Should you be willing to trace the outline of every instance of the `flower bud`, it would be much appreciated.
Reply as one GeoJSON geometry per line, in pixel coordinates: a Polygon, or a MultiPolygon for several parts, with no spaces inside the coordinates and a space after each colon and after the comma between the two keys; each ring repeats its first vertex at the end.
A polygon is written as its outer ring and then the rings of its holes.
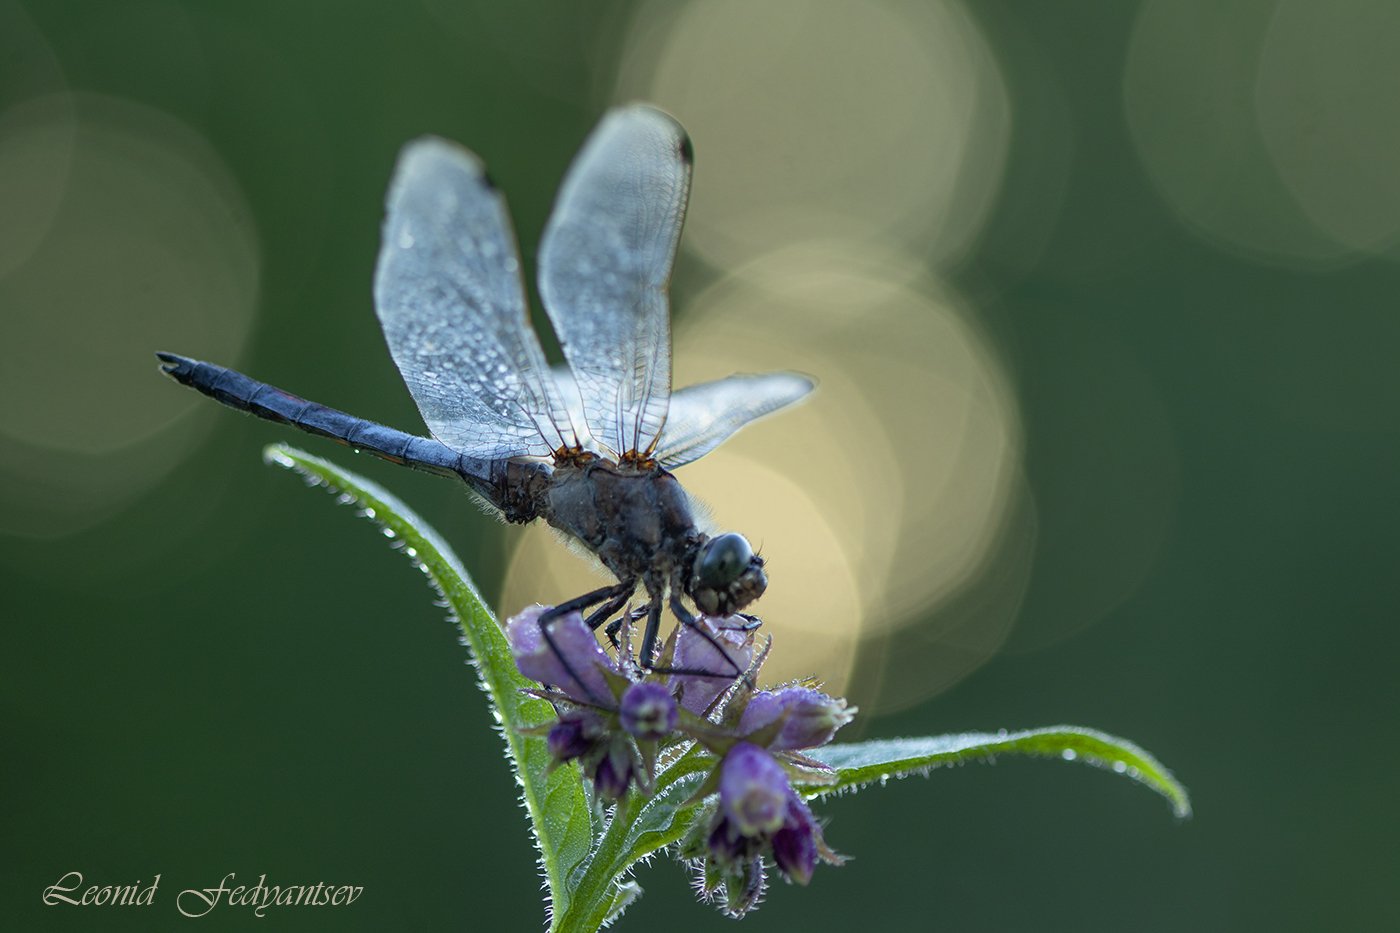
{"type": "Polygon", "coordinates": [[[847,708],[845,700],[831,697],[814,689],[801,687],[788,687],[775,692],[759,691],[751,697],[740,719],[739,732],[747,734],[783,719],[778,733],[767,747],[771,750],[786,751],[818,747],[831,741],[836,731],[852,719],[854,711],[847,708]]]}
{"type": "Polygon", "coordinates": [[[564,762],[583,756],[592,748],[600,730],[595,718],[582,713],[563,716],[549,731],[547,737],[547,747],[553,759],[559,762],[564,762]]]}
{"type": "Polygon", "coordinates": [[[772,836],[772,850],[775,863],[780,871],[790,880],[805,886],[810,881],[818,857],[817,832],[810,810],[795,796],[789,800],[787,813],[783,826],[772,836]]]}
{"type": "Polygon", "coordinates": [[[722,619],[702,616],[697,623],[703,630],[684,626],[678,631],[673,666],[679,670],[703,673],[674,675],[673,682],[681,705],[696,715],[705,715],[715,700],[752,661],[753,635],[743,618],[733,616],[722,619]]]}
{"type": "Polygon", "coordinates": [[[635,738],[655,741],[668,737],[676,727],[678,716],[677,705],[669,690],[659,683],[648,681],[631,684],[622,695],[619,710],[619,717],[622,727],[635,738]]]}
{"type": "Polygon", "coordinates": [[[570,613],[549,622],[549,638],[544,635],[539,619],[550,607],[536,605],[525,609],[507,622],[506,631],[518,669],[526,677],[558,688],[572,699],[588,703],[603,703],[613,699],[603,672],[614,666],[578,612],[570,613]]]}
{"type": "Polygon", "coordinates": [[[778,763],[764,750],[750,743],[740,742],[729,751],[721,764],[719,787],[721,812],[743,836],[757,836],[775,831],[782,826],[787,810],[787,798],[792,792],[786,774],[778,763]]]}
{"type": "Polygon", "coordinates": [[[595,789],[600,796],[607,799],[618,800],[624,796],[633,777],[633,765],[630,753],[625,743],[616,740],[611,743],[594,770],[593,777],[595,789]]]}

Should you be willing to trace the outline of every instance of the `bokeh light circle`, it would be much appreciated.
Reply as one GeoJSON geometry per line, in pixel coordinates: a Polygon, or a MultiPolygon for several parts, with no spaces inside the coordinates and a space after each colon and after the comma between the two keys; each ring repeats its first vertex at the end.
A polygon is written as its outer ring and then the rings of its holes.
{"type": "Polygon", "coordinates": [[[715,265],[731,267],[782,243],[837,237],[847,241],[891,239],[913,254],[944,262],[957,258],[977,235],[1000,185],[1009,134],[1009,103],[997,64],[975,24],[956,0],[916,5],[835,0],[778,0],[760,4],[734,0],[711,0],[686,4],[646,3],[640,6],[623,54],[616,97],[652,100],[676,113],[696,141],[697,167],[686,245],[715,265]]]}
{"type": "MultiPolygon", "coordinates": [[[[130,101],[105,96],[57,94],[27,101],[0,115],[8,151],[27,154],[9,168],[42,167],[49,158],[68,161],[62,197],[42,241],[26,259],[0,278],[0,398],[0,442],[7,483],[0,495],[12,499],[0,524],[9,532],[50,536],[76,531],[102,519],[163,476],[173,461],[172,450],[188,449],[196,434],[185,429],[156,445],[151,439],[200,402],[190,393],[174,391],[157,375],[153,351],[168,347],[230,361],[237,358],[253,322],[260,266],[254,223],[238,187],[209,143],[170,115],[130,101]]],[[[3,219],[6,225],[45,221],[12,212],[3,219]]]]}
{"type": "Polygon", "coordinates": [[[28,99],[63,91],[67,83],[57,59],[41,33],[17,3],[0,3],[0,200],[5,216],[0,219],[0,277],[21,264],[33,254],[50,228],[62,197],[68,176],[74,126],[71,108],[65,114],[60,107],[49,106],[44,117],[50,136],[40,147],[24,129],[26,108],[18,106],[28,99]]]}
{"type": "Polygon", "coordinates": [[[1322,231],[1300,208],[1280,178],[1258,123],[1255,89],[1259,74],[1260,55],[1276,0],[1223,4],[1210,0],[1147,0],[1139,10],[1129,45],[1124,81],[1124,98],[1129,129],[1148,176],[1166,202],[1188,228],[1213,245],[1252,258],[1287,265],[1330,265],[1346,260],[1353,250],[1322,231]]]}
{"type": "Polygon", "coordinates": [[[1396,172],[1396,155],[1400,148],[1400,4],[1370,0],[1332,0],[1326,4],[1304,0],[1280,0],[1271,21],[1262,50],[1256,90],[1259,124],[1267,149],[1284,184],[1310,221],[1344,247],[1373,253],[1392,249],[1400,236],[1400,172],[1396,172]]]}

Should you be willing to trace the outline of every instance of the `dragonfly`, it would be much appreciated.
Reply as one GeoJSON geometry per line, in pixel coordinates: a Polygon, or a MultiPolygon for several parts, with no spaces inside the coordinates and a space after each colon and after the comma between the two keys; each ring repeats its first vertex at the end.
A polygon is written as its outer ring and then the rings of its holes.
{"type": "MultiPolygon", "coordinates": [[[[503,196],[473,152],[435,136],[412,141],[401,151],[389,191],[374,284],[375,306],[388,349],[432,436],[418,436],[317,404],[228,368],[171,353],[158,353],[163,373],[227,406],[323,436],[397,464],[461,480],[510,524],[542,520],[595,556],[618,581],[561,603],[539,616],[542,632],[557,654],[550,623],[577,611],[595,631],[644,591],[646,602],[626,616],[645,623],[637,662],[655,671],[664,608],[729,658],[698,618],[740,615],[768,587],[764,561],[742,534],[702,531],[697,508],[671,471],[702,457],[750,422],[799,401],[815,387],[814,379],[794,371],[736,375],[672,391],[669,285],[689,196],[694,154],[682,125],[659,109],[636,103],[606,113],[568,170],[541,239],[537,259],[539,293],[567,365],[550,367],[531,324],[518,249],[503,196]]],[[[620,616],[607,627],[611,636],[625,620],[620,616]]]]}

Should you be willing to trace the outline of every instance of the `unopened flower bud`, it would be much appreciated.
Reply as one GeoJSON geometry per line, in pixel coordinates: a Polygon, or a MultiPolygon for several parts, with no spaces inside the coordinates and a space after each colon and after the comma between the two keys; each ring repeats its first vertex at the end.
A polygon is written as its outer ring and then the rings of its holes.
{"type": "Polygon", "coordinates": [[[836,731],[852,719],[853,711],[848,709],[844,699],[834,698],[814,689],[802,687],[788,687],[775,692],[761,691],[752,696],[741,717],[739,727],[740,733],[751,733],[782,718],[782,724],[768,748],[777,752],[818,747],[831,741],[836,731]]]}
{"type": "Polygon", "coordinates": [[[750,743],[740,742],[730,749],[721,764],[719,787],[721,811],[738,832],[746,836],[757,836],[777,830],[783,823],[791,790],[787,777],[781,766],[764,750],[750,743]]]}
{"type": "Polygon", "coordinates": [[[673,679],[681,705],[697,715],[705,715],[715,700],[751,664],[753,651],[753,634],[745,620],[732,616],[722,619],[703,617],[697,622],[701,628],[682,627],[678,633],[673,666],[679,670],[699,673],[677,674],[673,679]]]}
{"type": "Polygon", "coordinates": [[[569,613],[548,623],[549,633],[547,638],[538,619],[550,608],[538,605],[527,608],[508,621],[506,631],[518,668],[525,677],[556,687],[573,699],[588,703],[604,703],[613,697],[602,671],[613,668],[612,662],[578,612],[569,613]]]}
{"type": "Polygon", "coordinates": [[[677,705],[669,690],[659,683],[647,681],[631,684],[623,694],[620,702],[619,713],[620,722],[625,730],[636,738],[646,740],[660,740],[671,734],[676,726],[678,715],[677,705]]]}
{"type": "Polygon", "coordinates": [[[595,789],[602,798],[617,800],[624,796],[633,777],[633,766],[631,756],[624,742],[614,740],[598,763],[593,775],[595,789]]]}
{"type": "Polygon", "coordinates": [[[772,836],[772,848],[774,860],[779,870],[790,880],[805,886],[810,880],[818,858],[817,835],[815,826],[810,810],[795,796],[789,800],[787,814],[783,826],[772,836]]]}
{"type": "Polygon", "coordinates": [[[548,750],[555,761],[564,762],[583,756],[592,748],[599,730],[592,717],[583,714],[563,716],[549,731],[547,737],[548,750]]]}

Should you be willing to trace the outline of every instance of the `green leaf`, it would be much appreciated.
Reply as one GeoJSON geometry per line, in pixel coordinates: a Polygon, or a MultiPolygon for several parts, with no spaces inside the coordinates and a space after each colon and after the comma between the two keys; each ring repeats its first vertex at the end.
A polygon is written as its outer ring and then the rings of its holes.
{"type": "Polygon", "coordinates": [[[641,896],[642,890],[639,885],[632,881],[628,881],[617,884],[614,900],[609,909],[602,926],[608,926],[617,920],[631,903],[641,896]]]}
{"type": "Polygon", "coordinates": [[[299,472],[311,484],[329,489],[344,504],[355,504],[360,515],[377,523],[394,545],[420,568],[448,606],[467,641],[482,689],[489,696],[531,820],[551,899],[551,914],[556,919],[569,913],[571,888],[566,880],[589,853],[593,837],[590,812],[577,766],[561,767],[549,773],[550,757],[543,737],[521,735],[520,729],[554,721],[553,707],[546,701],[522,695],[520,690],[538,686],[519,675],[503,631],[482,600],[456,555],[432,528],[397,499],[375,483],[302,451],[280,444],[264,449],[265,461],[299,472]]]}
{"type": "Polygon", "coordinates": [[[563,918],[563,929],[592,931],[616,914],[610,912],[610,905],[625,893],[629,903],[641,889],[631,894],[626,877],[635,866],[681,838],[689,828],[699,806],[682,806],[701,784],[705,772],[715,765],[715,759],[697,746],[692,746],[674,762],[659,771],[654,792],[649,798],[631,791],[614,809],[606,829],[599,838],[593,856],[577,870],[571,882],[575,889],[572,913],[563,918]]]}
{"type": "Polygon", "coordinates": [[[807,754],[837,770],[839,779],[833,784],[804,788],[805,795],[813,797],[912,774],[925,774],[935,767],[971,761],[991,762],[999,755],[1016,755],[1077,761],[1103,768],[1138,781],[1166,798],[1179,818],[1189,817],[1191,808],[1186,790],[1155,757],[1129,741],[1094,730],[1070,726],[1059,726],[1016,732],[972,733],[830,745],[807,754]]]}

